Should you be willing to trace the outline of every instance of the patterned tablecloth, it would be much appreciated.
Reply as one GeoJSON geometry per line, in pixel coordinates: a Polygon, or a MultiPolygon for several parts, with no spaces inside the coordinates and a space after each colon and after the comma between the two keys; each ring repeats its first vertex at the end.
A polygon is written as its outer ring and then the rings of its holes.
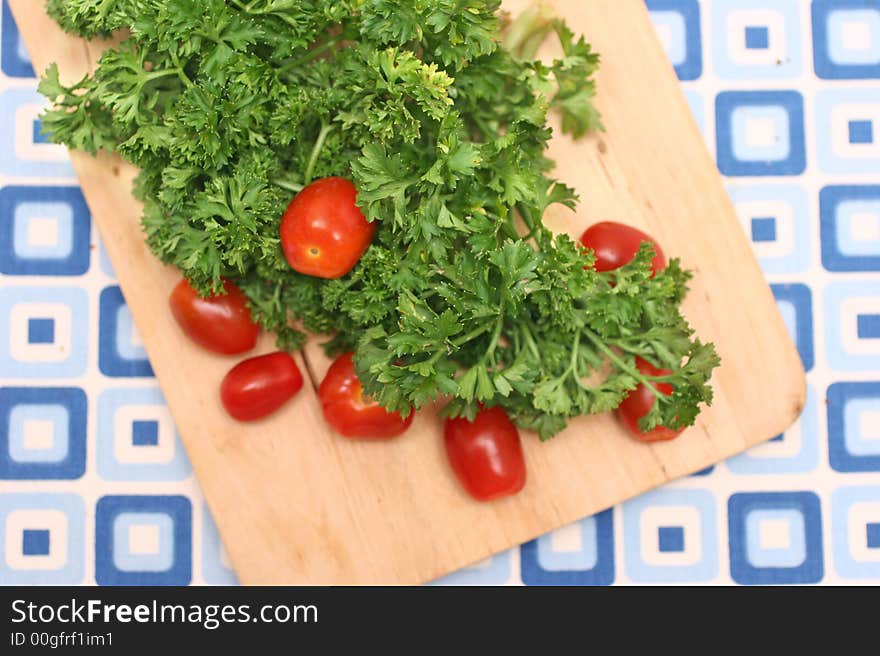
{"type": "MultiPolygon", "coordinates": [[[[654,21],[754,245],[809,374],[809,397],[802,420],[787,433],[744,455],[497,556],[441,581],[456,584],[880,583],[880,0],[648,0],[654,21]]],[[[161,395],[64,150],[42,140],[35,76],[5,1],[2,6],[0,97],[0,584],[224,584],[236,581],[161,395]]]]}

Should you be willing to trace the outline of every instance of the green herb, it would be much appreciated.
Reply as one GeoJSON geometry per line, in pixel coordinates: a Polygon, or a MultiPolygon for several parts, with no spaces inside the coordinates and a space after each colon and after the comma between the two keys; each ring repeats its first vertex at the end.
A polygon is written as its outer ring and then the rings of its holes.
{"type": "Polygon", "coordinates": [[[113,150],[141,168],[136,193],[145,206],[143,224],[150,247],[163,261],[176,265],[203,294],[220,290],[223,275],[240,284],[262,326],[277,333],[281,348],[301,348],[305,336],[290,325],[330,335],[329,352],[356,348],[356,367],[367,392],[389,409],[405,411],[448,396],[447,415],[474,415],[479,403],[502,406],[518,424],[550,438],[575,416],[612,410],[639,384],[671,383],[676,393],[659,399],[641,427],[690,425],[712,394],[708,381],[718,361],[712,346],[697,342],[679,310],[689,276],[674,260],[666,271],[650,278],[651,249],[647,245],[632,263],[613,273],[588,270],[592,255],[566,236],[554,236],[541,222],[550,204],[576,205],[575,193],[550,175],[548,111],[561,111],[563,130],[577,136],[602,127],[592,102],[598,57],[587,43],[540,7],[508,25],[495,0],[49,0],[50,12],[65,29],[89,38],[127,28],[130,36],[103,55],[95,74],[68,88],[60,84],[55,66],[46,73],[40,88],[56,105],[43,119],[54,141],[88,151],[113,150]],[[346,278],[326,282],[292,272],[281,254],[277,229],[293,193],[310,181],[333,174],[353,179],[366,217],[380,224],[374,244],[346,278]],[[563,57],[549,64],[533,60],[538,46],[551,34],[560,40],[563,57]],[[636,355],[673,372],[650,380],[635,368],[636,355]],[[517,216],[527,227],[527,236],[517,229],[517,216]]]}

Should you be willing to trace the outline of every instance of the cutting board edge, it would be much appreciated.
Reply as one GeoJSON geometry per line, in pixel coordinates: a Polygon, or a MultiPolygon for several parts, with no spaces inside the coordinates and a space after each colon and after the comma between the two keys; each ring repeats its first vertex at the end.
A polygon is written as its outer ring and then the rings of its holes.
{"type": "MultiPolygon", "coordinates": [[[[435,582],[462,568],[466,568],[482,560],[531,541],[551,532],[623,504],[667,484],[684,479],[710,467],[716,466],[761,444],[784,432],[794,424],[801,416],[805,407],[807,392],[807,382],[806,371],[801,362],[800,357],[795,349],[792,368],[802,372],[796,398],[789,406],[791,410],[780,422],[779,427],[770,429],[769,433],[753,440],[746,440],[739,447],[731,449],[721,459],[709,458],[700,464],[674,475],[668,476],[659,485],[649,481],[610,505],[598,504],[593,508],[561,519],[549,528],[543,528],[535,532],[528,532],[517,538],[517,544],[499,549],[489,546],[483,552],[472,559],[464,561],[452,568],[445,566],[436,568],[435,573],[407,580],[401,580],[391,585],[421,585],[435,582]]],[[[240,582],[244,585],[290,585],[312,587],[341,584],[336,580],[316,580],[295,578],[280,580],[265,580],[257,576],[252,578],[247,575],[239,575],[240,582]]],[[[389,583],[383,579],[355,584],[362,586],[385,586],[389,583]]]]}
{"type": "MultiPolygon", "coordinates": [[[[770,435],[765,438],[758,439],[753,443],[749,439],[749,443],[744,445],[742,449],[737,450],[730,454],[738,453],[755,444],[758,444],[764,441],[765,441],[777,433],[771,433],[770,435]]],[[[633,493],[631,496],[627,497],[628,498],[632,498],[632,496],[636,496],[650,489],[652,489],[657,486],[652,484],[648,484],[645,488],[639,491],[633,493]]],[[[786,427],[797,418],[795,416],[790,419],[789,420],[788,415],[786,415],[786,417],[785,421],[787,422],[785,427],[786,427]]],[[[806,387],[806,379],[804,374],[804,390],[806,387]]],[[[718,461],[714,459],[713,458],[713,462],[706,464],[715,464],[713,463],[718,461]]],[[[570,521],[574,521],[578,519],[579,519],[577,516],[570,521]]],[[[679,476],[677,476],[667,480],[673,480],[679,476]]],[[[695,471],[699,471],[699,467],[693,470],[695,471]]],[[[539,535],[546,531],[542,530],[540,534],[539,532],[539,535]]],[[[686,474],[681,474],[681,476],[684,476],[688,474],[686,474]]],[[[788,413],[789,415],[793,413],[788,413]]],[[[565,525],[563,524],[565,523],[561,524],[559,525],[565,525]]],[[[445,571],[449,571],[448,569],[445,571]]],[[[432,580],[434,579],[430,579],[428,580],[432,580]]],[[[796,355],[796,350],[795,353],[796,355]]],[[[799,373],[798,376],[800,375],[799,373]]]]}

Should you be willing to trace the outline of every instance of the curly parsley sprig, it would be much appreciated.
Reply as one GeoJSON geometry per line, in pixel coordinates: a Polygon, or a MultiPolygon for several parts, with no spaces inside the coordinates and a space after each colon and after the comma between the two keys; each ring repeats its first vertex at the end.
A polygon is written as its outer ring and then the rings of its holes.
{"type": "Polygon", "coordinates": [[[330,335],[329,352],[356,349],[356,368],[367,392],[389,409],[409,412],[442,397],[449,400],[445,414],[472,416],[480,404],[502,406],[519,425],[551,437],[574,416],[613,410],[636,385],[670,384],[675,393],[659,397],[641,427],[689,425],[712,396],[708,381],[718,361],[712,346],[698,342],[679,310],[690,275],[675,261],[655,278],[650,275],[651,248],[646,245],[632,263],[615,272],[598,273],[589,268],[592,254],[564,235],[553,235],[541,222],[546,209],[555,203],[575,208],[576,193],[550,175],[548,111],[561,111],[563,131],[578,136],[601,127],[592,76],[600,60],[587,43],[541,6],[510,23],[500,15],[498,0],[49,0],[49,11],[65,29],[89,38],[128,29],[128,37],[103,55],[94,75],[66,87],[50,67],[39,88],[56,104],[42,119],[54,141],[94,153],[99,149],[114,150],[141,169],[135,193],[144,203],[143,227],[154,254],[179,268],[202,293],[221,291],[221,277],[232,278],[248,296],[254,315],[287,349],[301,348],[305,336],[291,325],[330,335]],[[366,217],[379,223],[375,242],[348,277],[327,282],[292,272],[280,251],[278,232],[281,217],[293,194],[314,179],[331,175],[351,177],[366,217]],[[549,64],[534,60],[537,47],[551,34],[560,40],[562,56],[549,64]],[[638,356],[672,372],[664,377],[647,378],[634,364],[638,356]]]}

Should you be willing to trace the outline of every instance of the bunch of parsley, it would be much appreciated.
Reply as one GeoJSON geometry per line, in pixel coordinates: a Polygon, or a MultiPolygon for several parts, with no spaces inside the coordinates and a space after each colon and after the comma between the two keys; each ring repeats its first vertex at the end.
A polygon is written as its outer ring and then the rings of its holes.
{"type": "Polygon", "coordinates": [[[444,397],[448,415],[473,415],[480,404],[501,405],[518,424],[548,438],[563,429],[569,417],[612,410],[639,384],[671,383],[675,394],[659,399],[641,427],[690,425],[712,394],[708,381],[718,361],[712,346],[699,343],[679,310],[689,276],[676,261],[656,277],[650,277],[651,247],[646,244],[634,261],[616,272],[598,273],[588,268],[594,255],[566,236],[552,234],[541,222],[548,205],[576,206],[575,192],[550,176],[548,111],[561,111],[563,130],[576,137],[600,126],[591,78],[599,59],[585,41],[537,8],[508,26],[494,0],[49,0],[49,11],[66,30],[88,38],[123,31],[124,41],[104,53],[94,74],[69,87],[61,84],[54,65],[44,76],[40,90],[55,103],[42,122],[54,141],[85,151],[113,150],[142,169],[135,192],[144,205],[143,225],[150,247],[159,258],[178,267],[203,294],[220,291],[222,276],[234,280],[248,296],[255,317],[289,350],[302,346],[306,331],[333,335],[326,348],[332,353],[356,348],[356,368],[367,392],[387,408],[405,412],[444,397]],[[374,243],[353,271],[341,280],[328,281],[299,275],[288,267],[279,245],[279,221],[293,194],[314,179],[332,175],[353,179],[364,214],[380,225],[374,243]],[[551,32],[559,38],[564,55],[550,65],[533,60],[538,46],[551,32]],[[638,355],[673,372],[655,379],[641,374],[634,364],[638,355]]]}

